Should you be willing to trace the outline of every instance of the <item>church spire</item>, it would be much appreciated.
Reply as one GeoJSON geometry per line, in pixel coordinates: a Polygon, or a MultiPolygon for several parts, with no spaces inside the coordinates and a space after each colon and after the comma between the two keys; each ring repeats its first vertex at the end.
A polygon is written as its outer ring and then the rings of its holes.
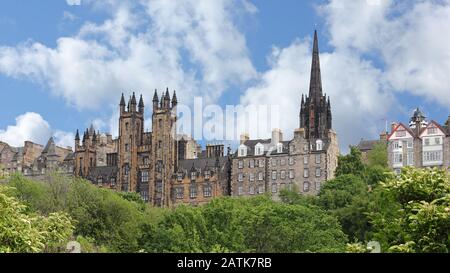
{"type": "Polygon", "coordinates": [[[310,84],[309,96],[311,100],[316,100],[318,103],[322,95],[322,87],[321,76],[320,65],[319,52],[318,41],[317,30],[315,30],[314,35],[313,53],[312,60],[312,62],[310,84]]]}

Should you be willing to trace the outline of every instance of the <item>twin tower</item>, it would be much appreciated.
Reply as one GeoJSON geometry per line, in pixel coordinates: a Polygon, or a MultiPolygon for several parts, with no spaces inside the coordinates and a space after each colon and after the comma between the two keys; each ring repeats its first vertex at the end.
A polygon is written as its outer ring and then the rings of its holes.
{"type": "Polygon", "coordinates": [[[145,201],[157,206],[167,206],[170,202],[170,181],[177,167],[176,138],[176,118],[175,111],[177,104],[177,99],[175,90],[171,99],[168,88],[159,100],[156,89],[153,98],[152,132],[144,132],[144,111],[145,107],[142,94],[138,103],[134,92],[126,105],[123,93],[119,104],[120,110],[118,138],[105,143],[100,143],[89,141],[79,145],[79,140],[76,139],[75,164],[75,175],[98,181],[98,177],[92,177],[92,173],[100,173],[104,176],[108,176],[108,180],[116,181],[111,187],[121,191],[139,192],[145,201]],[[101,166],[101,162],[107,162],[106,166],[101,166]]]}

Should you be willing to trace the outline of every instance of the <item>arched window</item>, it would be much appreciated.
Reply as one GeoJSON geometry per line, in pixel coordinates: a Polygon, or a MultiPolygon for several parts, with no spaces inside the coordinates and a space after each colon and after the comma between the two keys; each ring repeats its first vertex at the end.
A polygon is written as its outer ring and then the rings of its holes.
{"type": "Polygon", "coordinates": [[[316,150],[320,151],[321,150],[323,149],[323,144],[322,140],[316,140],[316,150]]]}

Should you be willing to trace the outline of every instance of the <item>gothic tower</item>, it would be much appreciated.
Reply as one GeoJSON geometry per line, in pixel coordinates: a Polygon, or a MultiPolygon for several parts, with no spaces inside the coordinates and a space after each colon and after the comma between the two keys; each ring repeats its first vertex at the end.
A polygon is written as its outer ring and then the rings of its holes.
{"type": "Polygon", "coordinates": [[[78,129],[75,137],[75,149],[74,168],[74,172],[76,176],[87,178],[89,174],[91,168],[96,166],[96,151],[97,137],[92,125],[90,129],[86,129],[83,134],[82,142],[80,144],[80,135],[78,129]]]}
{"type": "Polygon", "coordinates": [[[328,132],[332,127],[332,116],[331,112],[330,99],[323,95],[322,86],[320,66],[318,40],[317,35],[317,31],[314,32],[314,40],[312,62],[310,83],[309,96],[304,97],[302,95],[300,115],[300,128],[305,129],[305,138],[310,140],[311,143],[315,143],[315,140],[326,140],[328,136],[328,132]]]}
{"type": "Polygon", "coordinates": [[[176,132],[176,111],[177,99],[175,91],[171,100],[168,88],[165,94],[162,94],[161,100],[158,103],[158,97],[156,89],[154,94],[153,103],[152,128],[152,142],[151,165],[149,189],[150,201],[154,206],[170,206],[171,194],[171,187],[170,183],[172,176],[175,172],[177,158],[176,153],[176,142],[175,138],[176,132]]]}
{"type": "Polygon", "coordinates": [[[121,98],[120,105],[119,131],[118,146],[118,165],[119,169],[118,190],[125,191],[130,191],[137,192],[138,176],[138,147],[142,144],[144,128],[144,107],[141,99],[138,110],[135,94],[134,92],[131,98],[129,99],[127,108],[125,108],[125,100],[123,94],[121,98]]]}

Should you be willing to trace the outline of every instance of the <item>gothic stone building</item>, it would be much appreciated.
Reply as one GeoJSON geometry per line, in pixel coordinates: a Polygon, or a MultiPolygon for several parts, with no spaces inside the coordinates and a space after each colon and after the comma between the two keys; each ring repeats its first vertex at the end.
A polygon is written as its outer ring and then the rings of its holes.
{"type": "Polygon", "coordinates": [[[241,143],[232,160],[231,191],[232,196],[248,196],[270,192],[274,199],[278,199],[280,190],[284,188],[295,189],[301,194],[309,194],[314,195],[318,193],[322,184],[326,181],[333,178],[337,163],[339,152],[337,136],[332,127],[332,117],[330,101],[322,92],[322,87],[317,32],[314,33],[314,41],[309,96],[302,96],[300,108],[300,127],[294,131],[294,138],[288,141],[284,141],[282,132],[278,129],[273,130],[271,139],[264,139],[250,140],[246,133],[241,138],[241,143]]]}
{"type": "Polygon", "coordinates": [[[10,174],[16,172],[23,173],[24,176],[29,176],[38,179],[44,178],[51,173],[59,173],[69,175],[73,175],[73,152],[71,147],[66,148],[57,146],[53,138],[50,138],[45,146],[29,141],[25,141],[23,147],[13,147],[4,142],[0,142],[0,164],[6,173],[10,174]]]}
{"type": "Polygon", "coordinates": [[[119,133],[117,139],[112,139],[111,135],[101,135],[93,130],[85,130],[81,144],[78,130],[75,141],[74,171],[76,175],[90,180],[99,186],[127,192],[138,192],[145,201],[153,205],[166,207],[183,203],[200,204],[206,202],[212,198],[228,193],[229,159],[223,155],[223,146],[210,147],[208,152],[201,158],[192,159],[192,143],[184,138],[178,141],[176,133],[176,113],[177,99],[175,91],[171,99],[168,89],[160,100],[156,90],[153,99],[152,132],[144,132],[144,102],[141,96],[138,104],[134,93],[130,98],[126,107],[123,93],[120,102],[119,133]]]}
{"type": "Polygon", "coordinates": [[[413,114],[408,125],[401,123],[393,122],[391,131],[387,138],[387,144],[389,165],[395,172],[400,173],[402,167],[406,166],[425,167],[439,167],[448,168],[450,164],[450,115],[444,125],[441,125],[437,122],[433,120],[427,121],[425,116],[418,107],[413,114]]]}

